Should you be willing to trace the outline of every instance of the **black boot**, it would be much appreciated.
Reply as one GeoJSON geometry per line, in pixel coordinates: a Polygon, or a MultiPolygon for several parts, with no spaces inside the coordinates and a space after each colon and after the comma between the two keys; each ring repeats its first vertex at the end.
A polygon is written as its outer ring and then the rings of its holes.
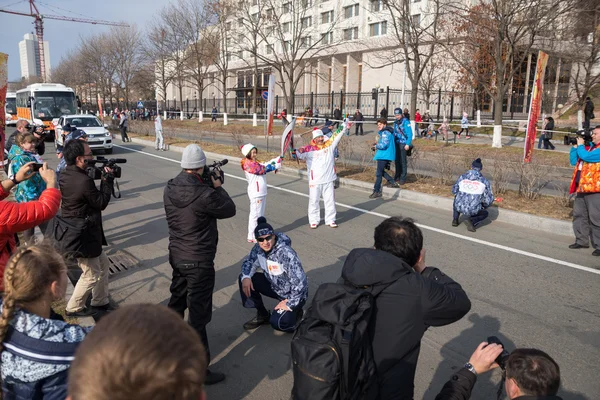
{"type": "Polygon", "coordinates": [[[262,315],[258,313],[255,317],[248,321],[242,326],[246,330],[252,330],[257,328],[261,325],[265,324],[269,324],[270,315],[268,312],[266,315],[262,315]]]}

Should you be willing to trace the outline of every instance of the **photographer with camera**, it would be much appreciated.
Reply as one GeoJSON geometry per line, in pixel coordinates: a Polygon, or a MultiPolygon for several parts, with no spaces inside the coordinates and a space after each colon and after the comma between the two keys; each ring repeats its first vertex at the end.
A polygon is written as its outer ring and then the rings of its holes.
{"type": "Polygon", "coordinates": [[[575,243],[570,245],[569,249],[589,248],[590,236],[592,245],[595,249],[591,255],[600,257],[600,126],[596,126],[591,133],[585,130],[583,135],[579,134],[570,151],[570,164],[575,167],[570,188],[570,194],[576,193],[573,208],[573,228],[576,239],[575,243]]]}
{"type": "MultiPolygon", "coordinates": [[[[184,150],[181,161],[182,172],[167,183],[164,192],[164,204],[169,231],[169,262],[173,271],[170,289],[171,295],[168,306],[184,318],[185,309],[189,310],[188,322],[198,333],[205,348],[210,363],[210,353],[206,328],[212,317],[212,298],[215,281],[214,259],[216,255],[218,239],[217,220],[234,217],[236,213],[236,205],[222,186],[223,176],[220,167],[225,160],[210,167],[206,166],[206,157],[202,149],[197,144],[190,144],[184,150]]],[[[226,379],[223,374],[207,370],[206,384],[213,384],[226,379]]]]}
{"type": "Polygon", "coordinates": [[[502,345],[498,340],[494,343],[482,342],[477,348],[463,368],[456,372],[444,386],[434,400],[468,400],[479,375],[498,367],[503,370],[504,377],[498,392],[498,399],[502,398],[502,383],[510,400],[562,400],[556,395],[560,385],[560,369],[557,363],[545,352],[535,349],[517,349],[510,353],[503,349],[502,345]]]}
{"type": "Polygon", "coordinates": [[[6,152],[10,152],[11,148],[15,144],[16,136],[20,133],[29,132],[33,134],[36,140],[35,150],[36,154],[41,156],[45,154],[44,131],[44,126],[39,126],[31,125],[27,120],[21,119],[17,121],[16,130],[6,139],[5,148],[6,152]]]}
{"type": "Polygon", "coordinates": [[[93,159],[92,151],[86,142],[79,140],[70,140],[63,149],[63,156],[67,165],[60,175],[59,183],[63,198],[61,209],[63,214],[55,219],[54,238],[63,251],[76,253],[78,265],[83,272],[76,285],[66,308],[66,315],[78,317],[91,315],[99,311],[110,311],[108,287],[108,269],[110,265],[108,258],[102,249],[102,245],[107,245],[103,230],[101,212],[108,206],[113,188],[114,177],[111,169],[105,167],[99,190],[96,186],[94,180],[88,174],[88,165],[87,161],[93,159]],[[86,301],[91,292],[91,309],[86,309],[86,301]]]}

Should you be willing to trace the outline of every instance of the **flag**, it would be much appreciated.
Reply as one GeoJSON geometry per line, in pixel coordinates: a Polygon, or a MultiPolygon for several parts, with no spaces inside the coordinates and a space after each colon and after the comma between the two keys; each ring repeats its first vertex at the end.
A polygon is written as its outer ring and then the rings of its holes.
{"type": "Polygon", "coordinates": [[[269,77],[268,89],[267,108],[267,135],[270,136],[272,135],[273,126],[274,110],[274,95],[275,75],[271,74],[269,77]]]}
{"type": "Polygon", "coordinates": [[[97,95],[97,100],[99,109],[100,119],[103,120],[103,113],[102,104],[99,92],[97,95]]]}
{"type": "Polygon", "coordinates": [[[541,110],[543,89],[543,83],[545,71],[548,60],[548,54],[541,51],[539,51],[533,88],[530,105],[524,152],[524,157],[523,162],[527,163],[531,162],[532,155],[535,145],[537,130],[537,122],[539,118],[541,110]]]}
{"type": "Polygon", "coordinates": [[[0,152],[0,165],[4,165],[5,160],[4,159],[5,135],[5,117],[6,119],[5,106],[6,99],[8,80],[8,54],[0,53],[0,142],[2,149],[0,152]]]}
{"type": "Polygon", "coordinates": [[[280,156],[283,157],[288,149],[293,149],[294,146],[293,141],[293,130],[295,123],[295,118],[297,117],[292,116],[291,121],[286,127],[282,135],[281,140],[281,149],[280,156]]]}

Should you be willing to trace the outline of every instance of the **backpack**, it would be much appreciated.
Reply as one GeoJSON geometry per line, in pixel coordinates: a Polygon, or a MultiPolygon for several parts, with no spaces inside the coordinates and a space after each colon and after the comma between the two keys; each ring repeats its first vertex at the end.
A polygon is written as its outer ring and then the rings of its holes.
{"type": "Polygon", "coordinates": [[[359,288],[337,283],[325,283],[318,288],[306,317],[297,328],[291,343],[294,383],[292,391],[292,398],[298,400],[344,400],[373,399],[377,397],[378,387],[375,363],[373,358],[372,343],[369,327],[374,310],[375,297],[368,288],[359,288]]]}

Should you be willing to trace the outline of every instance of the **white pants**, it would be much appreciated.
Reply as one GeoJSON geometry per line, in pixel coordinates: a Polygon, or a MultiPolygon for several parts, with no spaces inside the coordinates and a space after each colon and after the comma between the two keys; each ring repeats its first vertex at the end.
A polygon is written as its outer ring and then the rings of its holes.
{"type": "Polygon", "coordinates": [[[309,224],[319,224],[321,219],[320,214],[320,206],[319,202],[322,195],[325,208],[325,224],[328,225],[336,221],[336,212],[334,190],[334,181],[328,183],[313,185],[309,185],[309,197],[308,212],[309,224]]]}
{"type": "Polygon", "coordinates": [[[250,205],[248,225],[248,240],[255,240],[254,231],[257,225],[257,219],[262,216],[264,216],[266,204],[266,196],[261,196],[263,197],[250,198],[250,205]]]}
{"type": "Polygon", "coordinates": [[[163,137],[162,130],[156,130],[155,148],[158,149],[163,149],[164,147],[164,141],[163,137]]]}

